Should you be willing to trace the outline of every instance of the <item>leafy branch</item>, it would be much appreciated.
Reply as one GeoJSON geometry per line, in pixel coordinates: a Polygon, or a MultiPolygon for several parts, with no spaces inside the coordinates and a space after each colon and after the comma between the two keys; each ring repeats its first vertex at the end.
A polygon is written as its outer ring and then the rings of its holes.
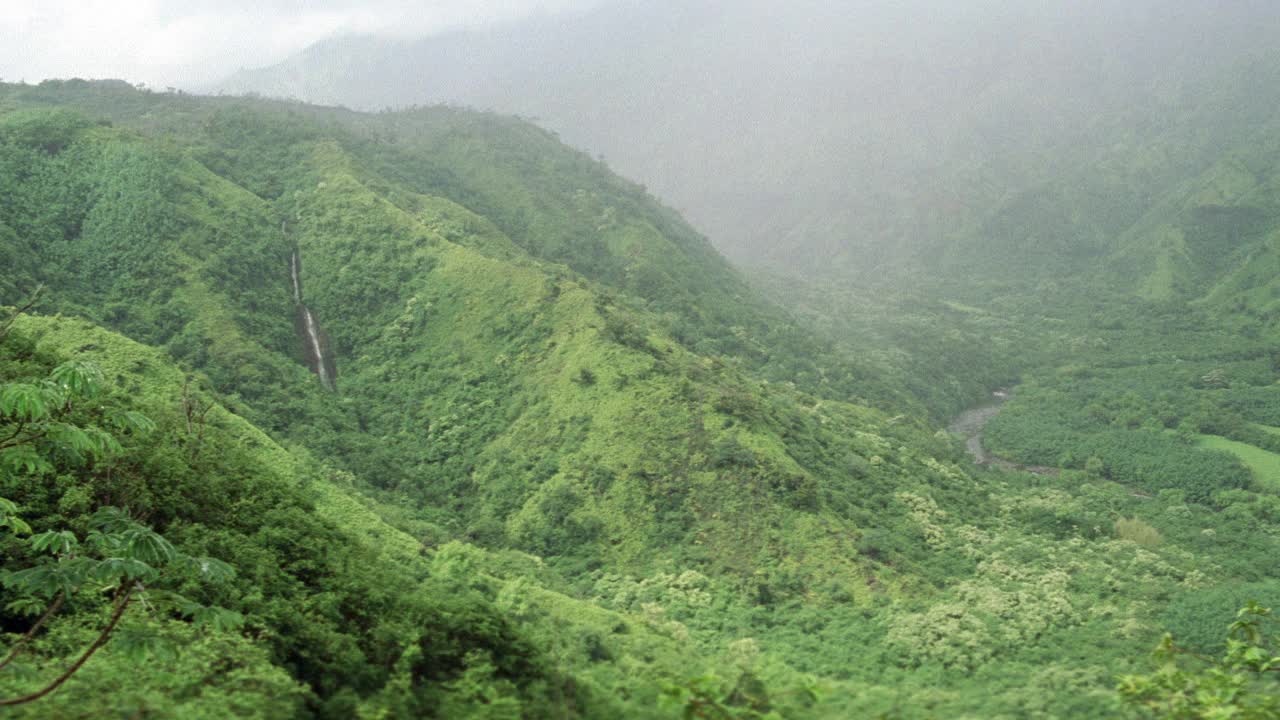
{"type": "Polygon", "coordinates": [[[1118,689],[1126,701],[1158,717],[1190,720],[1204,718],[1235,718],[1239,720],[1258,720],[1280,716],[1280,686],[1273,684],[1280,669],[1280,635],[1268,632],[1265,624],[1272,619],[1270,609],[1251,602],[1238,612],[1236,621],[1229,627],[1224,654],[1217,658],[1194,652],[1177,645],[1171,635],[1165,636],[1154,655],[1163,665],[1152,675],[1122,676],[1118,689]],[[1184,657],[1198,662],[1198,668],[1185,669],[1178,661],[1184,657]]]}
{"type": "MultiPolygon", "coordinates": [[[[89,520],[90,531],[83,538],[69,530],[51,530],[32,535],[32,528],[19,517],[20,509],[12,500],[0,497],[0,528],[17,535],[28,535],[29,550],[39,560],[27,568],[0,573],[0,584],[20,595],[7,608],[40,615],[34,624],[11,646],[0,663],[1,670],[29,649],[34,638],[71,598],[94,589],[112,591],[111,609],[107,622],[92,641],[70,665],[41,688],[20,696],[0,700],[0,707],[25,704],[47,696],[76,674],[110,638],[134,603],[190,619],[197,625],[223,630],[237,629],[244,619],[231,610],[205,606],[164,589],[165,584],[177,585],[193,578],[212,583],[224,583],[234,576],[233,568],[219,560],[182,554],[163,536],[134,519],[127,511],[114,507],[100,507],[89,520]]],[[[81,402],[98,396],[101,385],[101,371],[87,363],[72,361],[58,366],[43,381],[0,384],[0,470],[10,475],[50,473],[59,464],[106,460],[121,454],[123,448],[111,433],[94,425],[72,422],[72,414],[81,402]]],[[[92,417],[115,430],[150,432],[155,423],[135,412],[113,412],[97,407],[92,417]]]]}
{"type": "Polygon", "coordinates": [[[181,553],[161,535],[139,523],[119,508],[103,507],[91,519],[92,530],[83,541],[70,531],[48,531],[29,538],[31,549],[46,556],[47,561],[26,569],[4,574],[0,583],[24,595],[18,606],[37,607],[42,600],[49,603],[41,617],[12,648],[0,664],[1,669],[26,649],[41,626],[62,607],[64,600],[91,586],[113,590],[112,611],[106,624],[94,640],[69,667],[40,689],[22,696],[0,700],[0,706],[21,704],[40,699],[67,681],[109,640],[134,598],[152,601],[148,605],[191,618],[196,624],[226,630],[238,628],[242,622],[240,614],[220,608],[207,607],[169,591],[152,591],[147,588],[191,574],[211,583],[224,583],[235,575],[231,566],[211,558],[197,558],[181,553]]]}

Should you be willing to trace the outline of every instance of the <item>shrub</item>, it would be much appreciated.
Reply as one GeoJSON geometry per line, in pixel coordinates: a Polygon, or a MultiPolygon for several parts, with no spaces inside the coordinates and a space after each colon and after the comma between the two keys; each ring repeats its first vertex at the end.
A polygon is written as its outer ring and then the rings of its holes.
{"type": "Polygon", "coordinates": [[[1164,540],[1157,529],[1137,518],[1120,518],[1115,521],[1115,531],[1118,538],[1140,545],[1149,547],[1158,545],[1164,540]]]}

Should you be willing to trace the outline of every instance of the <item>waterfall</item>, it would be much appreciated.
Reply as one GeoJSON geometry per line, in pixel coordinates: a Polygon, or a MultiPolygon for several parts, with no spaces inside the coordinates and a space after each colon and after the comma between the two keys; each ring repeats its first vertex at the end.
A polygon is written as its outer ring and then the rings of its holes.
{"type": "Polygon", "coordinates": [[[299,263],[297,250],[291,254],[290,265],[293,292],[295,303],[302,305],[301,291],[299,279],[299,263]]]}
{"type": "Polygon", "coordinates": [[[329,376],[323,351],[314,319],[312,314],[305,304],[300,305],[304,321],[305,329],[310,347],[315,360],[315,369],[323,385],[332,388],[333,384],[329,376]]]}
{"type": "Polygon", "coordinates": [[[311,311],[303,301],[300,280],[300,262],[298,253],[295,249],[290,258],[290,270],[293,293],[300,321],[300,329],[305,336],[307,356],[314,372],[318,375],[323,386],[330,389],[335,387],[332,370],[332,359],[325,356],[325,345],[320,330],[311,311]]]}

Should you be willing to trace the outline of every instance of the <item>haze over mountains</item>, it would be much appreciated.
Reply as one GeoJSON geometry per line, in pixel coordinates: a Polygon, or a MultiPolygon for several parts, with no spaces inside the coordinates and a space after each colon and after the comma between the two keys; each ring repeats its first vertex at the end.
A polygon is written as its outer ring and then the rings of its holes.
{"type": "MultiPolygon", "coordinates": [[[[985,224],[1057,179],[1090,173],[1100,163],[1145,165],[1147,176],[1125,179],[1135,192],[1154,197],[1242,126],[1261,120],[1255,112],[1275,97],[1273,39],[1280,30],[1280,8],[1268,2],[964,3],[922,1],[894,4],[808,1],[781,6],[763,2],[642,3],[623,0],[578,13],[525,20],[488,29],[409,39],[354,35],[325,41],[274,67],[240,72],[217,88],[372,109],[444,102],[519,114],[559,132],[568,143],[600,156],[686,214],[724,252],[737,261],[812,271],[836,265],[842,274],[867,274],[885,265],[952,255],[955,242],[979,236],[985,224]],[[1149,146],[1172,138],[1186,151],[1177,158],[1150,157],[1149,146]]],[[[1140,214],[1139,198],[1112,218],[1119,226],[1140,214]]],[[[1092,179],[1083,192],[1110,192],[1092,179]]]]}
{"type": "MultiPolygon", "coordinates": [[[[751,3],[561,3],[573,12],[429,38],[346,37],[323,43],[278,67],[242,73],[225,87],[375,108],[435,104],[369,112],[289,100],[148,90],[135,79],[0,83],[0,705],[15,718],[714,718],[718,720],[1074,718],[1275,720],[1280,704],[1280,551],[1280,58],[1269,45],[1280,25],[1271,3],[802,2],[780,8],[751,3]]],[[[118,0],[132,11],[182,14],[178,2],[118,0]]],[[[484,12],[536,5],[494,0],[484,12]]]]}

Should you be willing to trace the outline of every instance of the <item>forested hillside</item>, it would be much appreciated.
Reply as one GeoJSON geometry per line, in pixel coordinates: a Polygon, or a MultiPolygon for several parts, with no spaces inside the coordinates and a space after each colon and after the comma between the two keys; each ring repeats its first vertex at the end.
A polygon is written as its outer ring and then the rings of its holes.
{"type": "MultiPolygon", "coordinates": [[[[1232,457],[1194,444],[1249,440],[1211,424],[1236,420],[1270,426],[1262,396],[1277,380],[1267,321],[1248,319],[1255,339],[1222,348],[1236,295],[1265,295],[1269,279],[1240,270],[1196,312],[1122,315],[1101,291],[1079,305],[1064,287],[1017,295],[999,286],[936,285],[866,297],[750,283],[674,212],[545,131],[510,117],[440,107],[374,114],[280,102],[145,92],[118,81],[0,86],[0,439],[0,525],[4,554],[0,703],[39,692],[74,669],[50,694],[13,706],[28,716],[227,717],[1057,717],[1134,715],[1155,692],[1148,655],[1167,629],[1214,654],[1243,600],[1275,598],[1277,485],[1232,457]],[[1141,419],[1165,388],[1119,398],[1104,384],[1141,364],[1179,363],[1173,375],[1206,403],[1191,428],[1180,410],[1151,428],[1141,419]],[[1023,379],[989,439],[1011,462],[978,468],[944,422],[953,413],[1023,379]],[[1052,466],[1053,474],[1023,472],[1013,462],[1052,466]],[[1045,395],[1066,420],[1043,419],[1045,395]],[[1161,338],[1183,338],[1176,359],[1161,338]]],[[[1246,678],[1240,702],[1265,706],[1268,687],[1246,678]]]]}

